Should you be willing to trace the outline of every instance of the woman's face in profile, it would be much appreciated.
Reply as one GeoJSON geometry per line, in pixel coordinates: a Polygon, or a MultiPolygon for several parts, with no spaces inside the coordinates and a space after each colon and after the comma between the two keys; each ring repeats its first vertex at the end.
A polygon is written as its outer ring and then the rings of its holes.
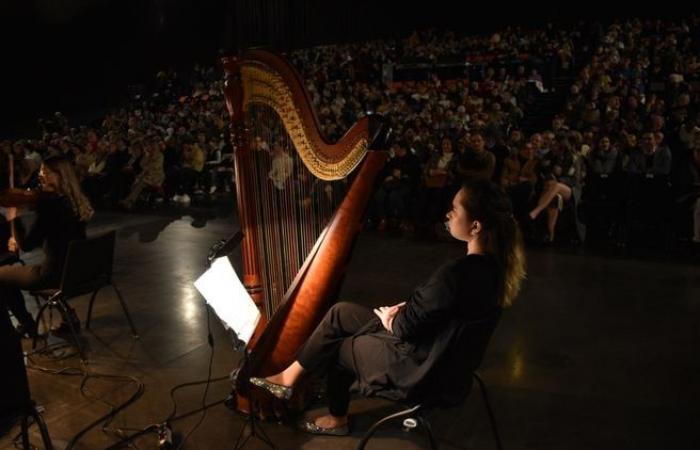
{"type": "Polygon", "coordinates": [[[59,175],[48,167],[42,164],[40,168],[39,175],[39,179],[41,187],[44,192],[57,192],[59,185],[59,175]]]}
{"type": "Polygon", "coordinates": [[[446,226],[453,237],[461,241],[468,242],[473,239],[472,231],[473,223],[464,207],[468,195],[469,195],[465,189],[460,189],[453,199],[451,207],[446,216],[447,219],[446,226]]]}

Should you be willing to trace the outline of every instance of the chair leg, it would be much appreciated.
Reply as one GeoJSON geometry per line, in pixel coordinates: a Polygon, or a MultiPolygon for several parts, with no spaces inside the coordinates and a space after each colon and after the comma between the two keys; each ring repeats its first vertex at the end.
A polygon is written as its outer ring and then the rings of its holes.
{"type": "Polygon", "coordinates": [[[392,420],[412,415],[421,408],[421,405],[417,405],[413,407],[393,414],[392,414],[381,419],[374,424],[372,426],[365,434],[361,440],[356,446],[356,450],[364,450],[365,447],[370,438],[373,436],[380,426],[392,420]]]}
{"type": "MultiPolygon", "coordinates": [[[[37,313],[40,309],[41,311],[42,304],[39,298],[40,297],[36,295],[32,296],[34,297],[37,309],[37,313]]],[[[46,322],[44,318],[43,320],[43,317],[40,318],[38,314],[37,314],[36,321],[38,323],[40,319],[41,319],[44,326],[46,329],[46,322]]],[[[36,331],[38,332],[38,326],[37,324],[37,329],[36,331]]]]}
{"type": "Polygon", "coordinates": [[[39,309],[37,313],[37,318],[35,322],[35,332],[33,338],[32,345],[32,349],[35,349],[36,347],[37,340],[38,336],[38,331],[40,320],[43,320],[43,315],[45,310],[50,307],[51,303],[48,301],[42,305],[39,309]]]}
{"type": "Polygon", "coordinates": [[[492,430],[496,443],[498,450],[503,450],[503,448],[497,426],[496,420],[489,400],[485,384],[479,375],[475,372],[472,372],[473,376],[477,381],[480,387],[485,407],[486,407],[490,422],[492,430]]]}
{"type": "Polygon", "coordinates": [[[432,450],[438,450],[438,445],[433,433],[429,422],[426,418],[421,415],[419,415],[419,420],[423,427],[425,428],[430,444],[432,450]]]}
{"type": "Polygon", "coordinates": [[[70,318],[68,314],[68,308],[66,304],[60,299],[56,299],[58,300],[54,301],[55,305],[58,309],[64,322],[68,324],[70,332],[78,350],[81,362],[86,363],[87,361],[85,354],[85,351],[81,343],[79,338],[78,331],[74,326],[73,322],[70,318]]]}
{"type": "Polygon", "coordinates": [[[37,410],[36,407],[32,407],[31,415],[33,418],[39,429],[42,439],[43,446],[45,450],[53,450],[52,442],[46,424],[41,415],[37,410]]]}
{"type": "Polygon", "coordinates": [[[29,416],[26,413],[22,415],[21,422],[21,427],[22,449],[25,450],[30,450],[31,446],[29,438],[29,434],[28,430],[29,426],[28,421],[29,416]]]}
{"type": "Polygon", "coordinates": [[[99,288],[94,291],[92,295],[89,303],[88,310],[85,327],[86,330],[90,328],[90,324],[92,312],[94,301],[98,293],[101,288],[99,288]]]}
{"type": "Polygon", "coordinates": [[[139,339],[139,335],[134,325],[126,304],[122,296],[120,291],[117,286],[114,282],[110,282],[111,286],[112,286],[116,293],[132,332],[132,336],[136,339],[139,339]]]}

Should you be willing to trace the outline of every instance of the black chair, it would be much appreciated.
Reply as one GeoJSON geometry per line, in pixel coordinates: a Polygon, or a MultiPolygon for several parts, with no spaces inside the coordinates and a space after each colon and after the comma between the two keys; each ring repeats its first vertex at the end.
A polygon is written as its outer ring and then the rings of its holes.
{"type": "MultiPolygon", "coordinates": [[[[67,300],[76,297],[92,293],[89,305],[85,327],[89,330],[94,301],[101,288],[112,285],[131,329],[133,338],[139,339],[139,335],[134,325],[125,302],[118,288],[112,279],[113,264],[116,232],[111,231],[99,236],[73,241],[69,245],[59,289],[52,289],[30,292],[34,296],[42,298],[45,302],[37,313],[37,325],[42,317],[45,309],[57,308],[70,329],[82,360],[85,361],[85,352],[78,338],[78,334],[67,314],[68,309],[67,300]]],[[[36,336],[32,345],[36,347],[36,336]]]]}
{"type": "Polygon", "coordinates": [[[373,424],[356,446],[356,450],[364,450],[367,443],[381,426],[397,419],[404,419],[404,428],[411,429],[421,425],[426,431],[431,449],[438,450],[438,443],[432,432],[427,416],[428,411],[458,406],[464,403],[469,396],[474,380],[478,382],[498,450],[503,449],[495,417],[488,396],[485,384],[476,371],[481,362],[491,336],[500,318],[501,309],[499,308],[480,320],[461,323],[453,340],[450,344],[447,354],[443,356],[433,372],[423,383],[424,389],[420,389],[414,397],[401,402],[406,408],[386,416],[373,424]],[[461,367],[465,358],[472,370],[469,376],[455,381],[455,367],[461,367]],[[447,386],[451,387],[449,392],[443,389],[447,386]]]}

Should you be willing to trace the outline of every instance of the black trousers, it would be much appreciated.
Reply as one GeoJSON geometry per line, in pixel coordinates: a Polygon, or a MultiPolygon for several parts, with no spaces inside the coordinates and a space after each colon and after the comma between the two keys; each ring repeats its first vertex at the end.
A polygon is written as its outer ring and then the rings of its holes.
{"type": "MultiPolygon", "coordinates": [[[[370,320],[377,317],[369,308],[348,302],[339,302],[332,307],[297,355],[297,360],[307,371],[327,374],[327,395],[330,414],[337,417],[345,416],[348,411],[350,396],[350,387],[357,377],[358,368],[355,363],[356,351],[364,352],[363,347],[353,349],[353,343],[356,333],[366,326],[370,320]]],[[[371,353],[370,348],[365,349],[371,353]]]]}
{"type": "Polygon", "coordinates": [[[0,266],[0,302],[11,311],[17,320],[22,323],[26,322],[32,318],[26,308],[21,290],[35,290],[51,288],[58,286],[58,280],[52,274],[48,274],[43,271],[41,266],[24,266],[16,264],[12,265],[0,266]]]}

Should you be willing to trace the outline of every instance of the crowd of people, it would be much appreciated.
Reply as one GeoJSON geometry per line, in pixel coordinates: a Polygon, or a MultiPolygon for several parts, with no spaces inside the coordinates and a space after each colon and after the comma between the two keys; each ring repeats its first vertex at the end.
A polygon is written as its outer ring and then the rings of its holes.
{"type": "Polygon", "coordinates": [[[130,209],[145,192],[154,200],[167,199],[188,205],[197,190],[210,193],[220,190],[230,191],[232,187],[231,151],[227,136],[227,114],[225,110],[219,73],[213,68],[196,67],[188,79],[182,79],[173,71],[161,71],[144,93],[133,95],[125,105],[108,113],[89,125],[71,127],[67,118],[58,111],[53,117],[39,121],[42,133],[40,138],[0,142],[2,154],[12,153],[17,164],[17,186],[32,186],[36,181],[37,169],[42,159],[54,155],[64,155],[73,160],[83,188],[93,203],[99,207],[122,207],[130,209]]]}
{"type": "Polygon", "coordinates": [[[535,219],[545,208],[548,216],[547,226],[550,238],[555,232],[557,208],[546,208],[554,198],[559,202],[572,200],[588,226],[588,240],[610,240],[626,243],[635,231],[653,230],[664,235],[692,236],[692,242],[700,243],[700,205],[698,201],[699,135],[697,106],[700,102],[697,29],[698,17],[681,22],[631,20],[610,25],[601,36],[590,59],[583,66],[571,87],[563,110],[553,118],[551,129],[532,136],[530,142],[540,166],[553,171],[554,177],[546,181],[540,192],[537,205],[525,219],[535,219]]]}
{"type": "MultiPolygon", "coordinates": [[[[394,229],[432,233],[441,222],[448,203],[463,179],[492,179],[510,195],[518,221],[531,236],[550,243],[556,239],[562,212],[571,210],[575,221],[587,224],[589,238],[625,242],[637,227],[646,226],[676,233],[700,245],[700,115],[700,65],[697,15],[678,21],[632,19],[603,25],[582,23],[566,28],[550,25],[538,30],[510,28],[485,36],[461,36],[453,32],[421,31],[404,38],[297,50],[287,56],[303,77],[323,130],[330,141],[339,139],[351,124],[370,111],[384,114],[396,133],[390,159],[378,183],[369,216],[370,225],[380,230],[394,229]],[[552,90],[551,77],[572,77],[562,110],[554,116],[547,130],[525,130],[522,122],[539,94],[552,90]],[[391,77],[400,67],[425,62],[428,68],[408,79],[391,77]],[[444,61],[460,62],[462,69],[446,77],[436,68],[444,61]]],[[[20,185],[31,184],[42,158],[57,153],[73,159],[84,189],[95,205],[131,208],[140,199],[162,199],[187,204],[195,194],[211,194],[232,189],[231,152],[219,69],[197,66],[186,78],[165,70],[121,108],[111,111],[91,125],[72,128],[61,113],[41,123],[44,132],[38,140],[1,141],[0,151],[16,155],[20,185]]]]}

